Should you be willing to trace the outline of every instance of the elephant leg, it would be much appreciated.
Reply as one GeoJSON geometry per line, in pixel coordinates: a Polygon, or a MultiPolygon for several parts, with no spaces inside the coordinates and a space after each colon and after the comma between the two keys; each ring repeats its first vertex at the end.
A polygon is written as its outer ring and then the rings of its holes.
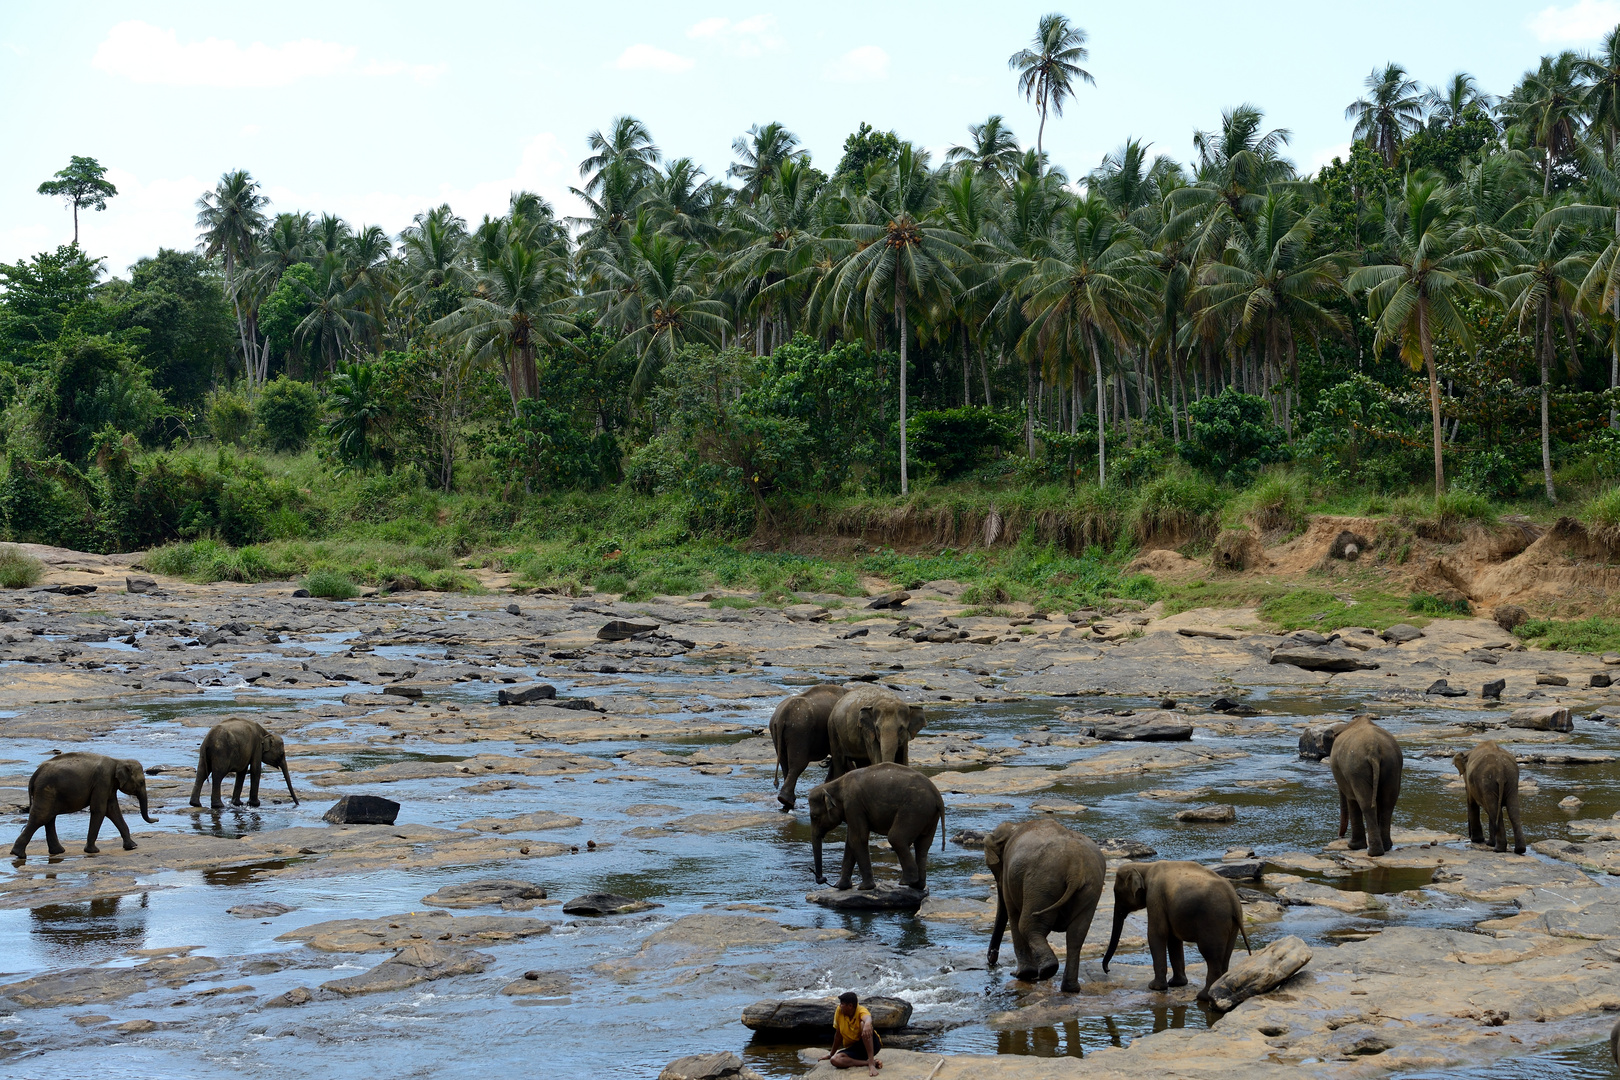
{"type": "Polygon", "coordinates": [[[116,796],[109,800],[105,817],[115,826],[122,838],[124,851],[133,850],[138,846],[131,836],[129,827],[118,804],[116,796]]]}
{"type": "Polygon", "coordinates": [[[1171,973],[1168,983],[1168,987],[1178,987],[1187,985],[1185,953],[1184,944],[1180,938],[1171,935],[1166,944],[1171,973]]]}
{"type": "Polygon", "coordinates": [[[224,805],[221,795],[221,787],[225,774],[224,770],[216,769],[211,776],[212,785],[210,807],[216,810],[223,809],[224,805]]]}
{"type": "Polygon", "coordinates": [[[1079,912],[1068,924],[1065,941],[1066,951],[1063,978],[1060,989],[1067,993],[1077,993],[1079,989],[1078,971],[1081,953],[1094,915],[1097,901],[1093,900],[1091,904],[1079,912]]]}
{"type": "Polygon", "coordinates": [[[1507,801],[1507,813],[1512,825],[1514,837],[1514,850],[1516,854],[1524,855],[1526,847],[1522,832],[1520,810],[1516,792],[1513,797],[1507,801]]]}
{"type": "Polygon", "coordinates": [[[242,806],[241,794],[247,775],[247,770],[236,772],[231,801],[232,806],[242,806]]]}
{"type": "Polygon", "coordinates": [[[915,841],[913,845],[916,871],[916,888],[920,891],[925,891],[927,887],[927,872],[928,852],[933,839],[933,831],[931,830],[926,838],[915,841]]]}
{"type": "Polygon", "coordinates": [[[1168,987],[1166,976],[1167,944],[1168,933],[1164,928],[1155,926],[1155,921],[1150,918],[1148,932],[1148,942],[1155,977],[1149,984],[1148,989],[1154,991],[1165,991],[1168,987]]]}
{"type": "Polygon", "coordinates": [[[1341,788],[1339,795],[1340,809],[1340,819],[1337,837],[1342,838],[1346,835],[1350,816],[1348,799],[1341,788]]]}
{"type": "Polygon", "coordinates": [[[1506,853],[1506,833],[1504,825],[1502,808],[1499,804],[1491,814],[1489,824],[1491,846],[1496,853],[1506,853]]]}
{"type": "Polygon", "coordinates": [[[777,794],[777,798],[784,813],[792,811],[796,803],[796,784],[805,767],[804,763],[793,762],[785,767],[783,780],[777,794]]]}
{"type": "Polygon", "coordinates": [[[44,819],[44,827],[46,832],[48,853],[52,855],[61,855],[65,853],[65,847],[61,842],[57,833],[55,815],[51,814],[44,819]]]}
{"type": "Polygon", "coordinates": [[[1393,850],[1392,830],[1393,812],[1397,799],[1395,794],[1391,793],[1387,797],[1380,795],[1377,800],[1377,813],[1379,833],[1381,840],[1381,850],[1369,852],[1374,855],[1381,855],[1393,850]]]}
{"type": "Polygon", "coordinates": [[[1470,796],[1467,801],[1469,838],[1471,843],[1482,844],[1486,841],[1481,822],[1481,808],[1479,803],[1470,796]]]}
{"type": "MultiPolygon", "coordinates": [[[[876,886],[872,868],[870,834],[862,828],[858,843],[854,843],[852,838],[846,844],[846,852],[850,851],[853,843],[853,855],[861,877],[861,890],[873,890],[876,886]]],[[[846,868],[846,879],[850,876],[846,868]]]]}
{"type": "Polygon", "coordinates": [[[254,767],[249,771],[250,787],[248,805],[255,808],[260,806],[259,790],[262,768],[254,767]]]}
{"type": "Polygon", "coordinates": [[[887,839],[898,860],[900,869],[900,885],[921,888],[919,881],[920,875],[914,852],[913,845],[897,834],[891,834],[887,839]]]}
{"type": "Polygon", "coordinates": [[[100,853],[95,843],[104,818],[104,806],[99,806],[93,803],[90,810],[90,817],[86,843],[84,849],[84,853],[100,853]]]}
{"type": "Polygon", "coordinates": [[[1348,814],[1350,825],[1350,835],[1349,850],[1360,850],[1368,847],[1368,839],[1364,815],[1360,804],[1352,798],[1348,802],[1348,814]]]}
{"type": "Polygon", "coordinates": [[[1044,981],[1055,974],[1059,967],[1058,960],[1047,939],[1047,927],[1038,923],[1034,918],[1022,920],[1018,928],[1018,937],[1024,941],[1028,959],[1027,965],[1021,959],[1019,978],[1032,982],[1044,981]]]}
{"type": "Polygon", "coordinates": [[[11,855],[15,858],[25,858],[27,845],[40,827],[42,823],[31,819],[19,835],[11,849],[11,855]]]}
{"type": "Polygon", "coordinates": [[[1235,935],[1230,932],[1223,939],[1212,936],[1199,940],[1197,947],[1206,965],[1206,981],[1198,996],[1199,1001],[1210,1001],[1210,987],[1228,971],[1230,955],[1235,944],[1235,935]]]}
{"type": "Polygon", "coordinates": [[[201,793],[206,779],[210,771],[206,754],[200,754],[193,785],[188,804],[196,808],[201,806],[201,793]]]}

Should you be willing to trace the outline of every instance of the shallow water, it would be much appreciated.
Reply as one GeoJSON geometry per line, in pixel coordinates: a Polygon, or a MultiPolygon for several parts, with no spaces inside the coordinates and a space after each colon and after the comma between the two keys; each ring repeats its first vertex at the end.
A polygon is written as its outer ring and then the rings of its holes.
{"type": "MultiPolygon", "coordinates": [[[[446,884],[488,877],[527,877],[561,900],[589,891],[618,892],[664,905],[648,914],[572,921],[551,906],[528,913],[558,923],[551,935],[486,949],[496,960],[484,974],[426,984],[409,991],[273,1011],[238,1009],[199,994],[209,983],[80,1009],[33,1010],[0,1018],[41,1051],[11,1061],[29,1077],[76,1076],[108,1052],[90,1039],[76,1049],[41,1034],[76,1012],[151,1016],[175,1028],[117,1051],[136,1073],[188,1077],[264,1068],[286,1077],[445,1075],[470,1052],[484,1068],[532,1068],[542,1054],[563,1055],[571,1070],[601,1069],[605,1075],[652,1077],[675,1056],[730,1047],[768,1077],[798,1075],[797,1046],[751,1042],[737,1015],[752,1000],[857,991],[905,997],[916,1005],[915,1019],[956,1024],[927,1045],[936,1051],[1081,1056],[1168,1027],[1203,1027],[1212,1019],[1197,1007],[1145,1007],[1027,1031],[992,1031],[984,1018],[1051,991],[1012,983],[1008,968],[985,968],[985,935],[962,922],[828,912],[803,902],[811,881],[808,824],[802,797],[821,770],[801,781],[799,811],[768,826],[710,835],[677,833],[651,840],[624,837],[625,830],[700,812],[775,809],[769,767],[710,777],[680,768],[620,768],[606,774],[639,779],[595,784],[594,777],[522,778],[533,787],[470,795],[442,779],[400,782],[373,789],[403,803],[400,822],[448,826],[473,818],[552,810],[583,817],[580,827],[537,833],[538,839],[578,844],[581,853],[527,863],[293,879],[270,874],[288,864],[155,875],[141,896],[0,913],[0,968],[9,977],[80,965],[133,962],[129,950],[194,945],[219,958],[264,955],[294,966],[244,975],[227,968],[218,986],[252,983],[251,1002],[368,968],[378,957],[325,954],[274,939],[288,930],[322,920],[420,910],[423,896],[446,884]],[[686,914],[760,904],[788,925],[847,928],[857,945],[736,948],[705,964],[604,975],[593,968],[632,959],[647,936],[686,914]],[[572,974],[577,989],[557,999],[507,998],[493,991],[531,969],[572,974]],[[272,920],[244,920],[225,913],[233,905],[272,899],[297,909],[272,920]],[[676,809],[651,818],[623,813],[632,804],[664,804],[676,809]]],[[[1218,737],[1200,728],[1195,743],[1249,755],[1201,768],[1065,784],[1028,795],[947,797],[947,830],[989,829],[1043,801],[1077,801],[1089,810],[1065,821],[1093,838],[1126,837],[1148,843],[1163,857],[1213,861],[1234,845],[1269,853],[1319,850],[1337,830],[1337,796],[1325,765],[1298,760],[1295,718],[1353,711],[1358,701],[1250,697],[1282,732],[1218,737]],[[1182,803],[1141,798],[1144,789],[1195,787],[1237,807],[1236,825],[1182,825],[1173,820],[1182,803]],[[1289,782],[1276,790],[1236,786],[1268,778],[1289,782]],[[963,803],[1009,803],[1010,809],[962,808],[963,803]]],[[[95,750],[158,765],[192,765],[201,731],[179,721],[195,714],[237,715],[337,700],[352,688],[254,690],[238,686],[181,693],[139,706],[140,721],[94,742],[95,750]]],[[[1329,947],[1341,933],[1401,923],[1468,928],[1497,909],[1430,892],[1363,916],[1298,906],[1251,935],[1255,948],[1286,933],[1329,947]]],[[[1036,724],[1064,730],[1058,708],[1153,708],[1152,701],[1072,699],[930,707],[928,734],[979,732],[985,745],[1012,746],[1036,724]]],[[[1564,835],[1560,798],[1578,793],[1583,819],[1620,811],[1620,783],[1606,767],[1529,766],[1541,790],[1523,799],[1526,840],[1564,835]]],[[[1409,748],[1397,826],[1465,831],[1464,803],[1449,756],[1428,758],[1409,748]]],[[[163,815],[159,827],[230,836],[317,822],[330,800],[314,797],[303,805],[163,815]]],[[[356,769],[409,758],[440,760],[533,749],[483,738],[430,751],[320,751],[375,734],[374,726],[321,721],[340,734],[296,741],[356,769]]],[[[934,896],[985,899],[979,851],[934,845],[928,875],[934,896]]],[[[1586,1048],[1492,1067],[1491,1077],[1595,1076],[1594,1052],[1586,1048]]],[[[1426,884],[1423,873],[1380,871],[1322,881],[1340,888],[1399,894],[1426,884]]],[[[764,727],[775,700],[709,700],[713,713],[744,732],[764,727]]],[[[648,747],[681,752],[727,739],[583,743],[566,749],[603,758],[648,747]]],[[[1027,747],[1015,766],[1068,763],[1112,748],[1027,747]]],[[[1380,720],[1395,733],[1469,714],[1416,708],[1380,720]]],[[[490,685],[469,682],[427,695],[428,705],[489,700],[490,685]]],[[[1614,747],[1614,729],[1581,723],[1572,745],[1614,747]]],[[[43,740],[10,740],[6,755],[35,762],[52,749],[43,740]]],[[[873,853],[880,877],[896,872],[886,847],[873,853]]],[[[578,693],[633,692],[634,676],[628,689],[592,681],[578,693]]],[[[549,668],[544,674],[565,696],[576,688],[549,668]]],[[[302,646],[335,652],[347,634],[302,646]]],[[[65,843],[84,825],[80,816],[63,824],[65,843]]],[[[693,681],[723,685],[728,675],[693,676],[693,681]]],[[[750,678],[788,674],[755,668],[750,678]]]]}

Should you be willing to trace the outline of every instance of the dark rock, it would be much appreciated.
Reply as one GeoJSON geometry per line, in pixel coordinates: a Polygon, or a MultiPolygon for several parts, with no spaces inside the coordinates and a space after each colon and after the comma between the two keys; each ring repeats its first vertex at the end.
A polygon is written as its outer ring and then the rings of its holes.
{"type": "Polygon", "coordinates": [[[1611,686],[1613,681],[1610,675],[1603,673],[1598,673],[1590,675],[1589,688],[1607,688],[1611,686]]]}
{"type": "Polygon", "coordinates": [[[404,684],[390,684],[383,687],[381,694],[410,699],[420,699],[423,695],[423,689],[419,686],[404,684]]]}
{"type": "Polygon", "coordinates": [[[540,701],[553,701],[556,697],[556,688],[549,684],[535,684],[519,688],[499,690],[497,695],[498,705],[525,705],[540,701]]]}
{"type": "Polygon", "coordinates": [[[587,698],[557,698],[553,700],[547,700],[546,704],[550,707],[583,711],[606,712],[606,708],[595,699],[587,698]]]}
{"type": "Polygon", "coordinates": [[[841,911],[915,910],[928,895],[927,891],[909,887],[879,883],[876,889],[866,890],[853,888],[845,890],[825,889],[812,892],[806,895],[806,900],[817,905],[841,911]]]}
{"type": "Polygon", "coordinates": [[[521,608],[515,603],[511,603],[505,609],[506,613],[516,616],[521,616],[521,608]]]}
{"type": "Polygon", "coordinates": [[[963,848],[982,849],[988,834],[984,830],[972,829],[963,829],[952,835],[951,840],[963,848]]]}
{"type": "Polygon", "coordinates": [[[603,625],[598,631],[596,636],[600,640],[610,642],[628,640],[638,635],[659,629],[660,624],[656,622],[614,619],[603,625]]]}
{"type": "Polygon", "coordinates": [[[1536,679],[1536,685],[1551,686],[1568,686],[1569,682],[1568,678],[1563,676],[1543,673],[1538,675],[1536,679]]]}
{"type": "Polygon", "coordinates": [[[136,576],[127,576],[126,581],[126,592],[133,594],[142,594],[156,591],[158,587],[157,582],[151,578],[136,576]]]}
{"type": "Polygon", "coordinates": [[[106,633],[81,633],[73,636],[71,640],[78,643],[103,643],[109,640],[110,635],[106,633]]]}
{"type": "Polygon", "coordinates": [[[1246,703],[1239,703],[1226,710],[1226,715],[1241,717],[1251,717],[1260,715],[1260,710],[1246,703]]]}
{"type": "Polygon", "coordinates": [[[1384,640],[1398,645],[1419,639],[1425,636],[1422,630],[1408,624],[1395,624],[1383,631],[1380,635],[1384,640]]]}
{"type": "Polygon", "coordinates": [[[401,808],[399,803],[382,797],[367,795],[345,795],[324,813],[323,820],[333,824],[372,824],[393,825],[401,808]]]}
{"type": "Polygon", "coordinates": [[[297,598],[307,598],[311,597],[311,593],[306,589],[300,588],[294,590],[291,594],[292,597],[297,598]]]}
{"type": "Polygon", "coordinates": [[[1447,680],[1443,678],[1434,682],[1424,693],[1428,695],[1438,695],[1448,697],[1461,697],[1466,696],[1466,690],[1450,686],[1447,680]]]}
{"type": "Polygon", "coordinates": [[[1500,662],[1500,657],[1493,651],[1485,649],[1471,649],[1463,653],[1465,659],[1494,666],[1500,662]]]}
{"type": "Polygon", "coordinates": [[[1286,635],[1286,640],[1311,647],[1320,647],[1328,645],[1331,639],[1324,635],[1307,629],[1300,629],[1286,635]]]}
{"type": "Polygon", "coordinates": [[[209,648],[229,640],[229,635],[217,630],[208,630],[198,635],[197,639],[201,645],[209,648]]]}
{"type": "Polygon", "coordinates": [[[1349,530],[1342,530],[1330,545],[1329,554],[1331,558],[1349,561],[1354,561],[1358,559],[1360,554],[1368,549],[1368,541],[1363,537],[1349,530]]]}
{"type": "Polygon", "coordinates": [[[1511,632],[1524,623],[1529,620],[1529,613],[1523,606],[1509,604],[1497,607],[1493,614],[1494,621],[1505,631],[1511,632]]]}
{"type": "Polygon", "coordinates": [[[1310,671],[1343,672],[1364,669],[1376,669],[1378,664],[1364,661],[1347,649],[1341,651],[1303,646],[1285,646],[1274,650],[1270,659],[1271,664],[1286,664],[1310,671]]]}
{"type": "Polygon", "coordinates": [[[1126,838],[1110,838],[1098,842],[1098,848],[1105,857],[1111,859],[1121,858],[1126,859],[1150,859],[1158,854],[1157,850],[1146,844],[1126,838]]]}
{"type": "Polygon", "coordinates": [[[1228,712],[1236,707],[1237,703],[1226,697],[1222,696],[1217,698],[1210,703],[1209,707],[1212,711],[1219,712],[1228,712]]]}
{"type": "Polygon", "coordinates": [[[1491,699],[1500,700],[1501,696],[1505,689],[1505,679],[1497,679],[1482,685],[1480,695],[1482,699],[1491,699]]]}
{"type": "Polygon", "coordinates": [[[691,1055],[673,1061],[661,1071],[657,1080],[749,1080],[760,1075],[745,1067],[737,1055],[728,1051],[707,1054],[691,1055]]]}
{"type": "Polygon", "coordinates": [[[839,639],[846,640],[868,636],[869,632],[869,628],[856,628],[839,635],[839,639]]]}
{"type": "Polygon", "coordinates": [[[504,904],[511,901],[525,901],[547,899],[546,889],[526,881],[507,879],[486,879],[466,883],[443,886],[436,892],[424,897],[422,903],[435,907],[464,908],[504,904]]]}
{"type": "Polygon", "coordinates": [[[1208,868],[1218,875],[1232,881],[1252,881],[1261,879],[1264,862],[1256,859],[1209,864],[1208,868]]]}
{"type": "Polygon", "coordinates": [[[1329,722],[1309,725],[1301,734],[1298,745],[1298,756],[1304,760],[1320,761],[1330,756],[1334,738],[1345,725],[1341,722],[1329,722]]]}
{"type": "Polygon", "coordinates": [[[870,600],[866,606],[870,609],[898,609],[911,598],[911,593],[901,590],[880,595],[870,600]]]}
{"type": "MultiPolygon", "coordinates": [[[[751,1030],[777,1035],[790,1034],[818,1039],[822,1034],[831,1035],[834,1011],[839,1006],[836,997],[758,1001],[744,1008],[741,1018],[743,1025],[751,1030]]],[[[869,1010],[874,1028],[881,1032],[903,1028],[909,1023],[913,1011],[910,1003],[900,998],[863,996],[859,1004],[869,1010]]]]}
{"type": "Polygon", "coordinates": [[[1176,813],[1175,817],[1177,821],[1189,823],[1230,823],[1236,820],[1235,806],[1226,804],[1212,805],[1185,809],[1176,813]]]}
{"type": "Polygon", "coordinates": [[[663,906],[657,903],[634,899],[614,894],[600,893],[589,893],[569,901],[562,906],[563,913],[573,915],[602,916],[633,913],[663,906]]]}
{"type": "Polygon", "coordinates": [[[91,594],[97,591],[97,586],[91,585],[80,585],[64,584],[44,587],[38,591],[67,596],[79,596],[91,594]]]}
{"type": "Polygon", "coordinates": [[[1570,711],[1567,707],[1553,706],[1525,708],[1515,710],[1506,722],[1507,727],[1539,731],[1568,732],[1574,730],[1570,711]]]}
{"type": "Polygon", "coordinates": [[[1239,640],[1242,635],[1233,631],[1199,627],[1180,627],[1177,631],[1178,635],[1187,637],[1206,638],[1217,640],[1232,641],[1239,640]]]}
{"type": "Polygon", "coordinates": [[[1178,703],[1174,698],[1162,698],[1158,706],[1160,710],[1174,710],[1178,703]]]}

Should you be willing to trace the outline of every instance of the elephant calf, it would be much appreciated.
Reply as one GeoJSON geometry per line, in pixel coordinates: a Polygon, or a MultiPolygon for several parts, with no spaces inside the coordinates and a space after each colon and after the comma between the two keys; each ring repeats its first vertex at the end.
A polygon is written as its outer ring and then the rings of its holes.
{"type": "Polygon", "coordinates": [[[875,889],[869,845],[873,831],[885,835],[900,861],[900,885],[926,890],[927,853],[937,826],[944,850],[944,802],[938,789],[926,776],[904,765],[882,763],[853,771],[814,787],[807,796],[811,817],[815,880],[824,885],[822,846],[824,837],[841,823],[847,826],[841,876],[834,887],[841,890],[850,889],[854,867],[859,864],[863,890],[875,889]]]}
{"type": "Polygon", "coordinates": [[[1371,856],[1381,856],[1392,847],[1391,828],[1393,812],[1399,796],[1403,764],[1402,750],[1394,737],[1374,723],[1370,715],[1356,717],[1339,731],[1333,740],[1330,764],[1340,795],[1340,814],[1339,837],[1344,837],[1348,826],[1351,834],[1350,850],[1367,849],[1371,856]]]}
{"type": "Polygon", "coordinates": [[[1523,855],[1526,849],[1521,826],[1519,794],[1519,769],[1515,758],[1494,741],[1486,741],[1467,753],[1458,753],[1453,758],[1454,765],[1465,781],[1470,842],[1483,845],[1485,838],[1481,823],[1482,807],[1490,824],[1490,842],[1496,852],[1506,852],[1506,832],[1502,818],[1504,809],[1513,827],[1515,853],[1523,855]]]}
{"type": "Polygon", "coordinates": [[[1206,982],[1197,1000],[1209,1001],[1209,987],[1228,970],[1232,951],[1240,932],[1249,950],[1241,902],[1231,882],[1198,863],[1174,861],[1122,864],[1116,870],[1113,928],[1103,962],[1104,972],[1115,952],[1126,916],[1134,911],[1147,908],[1148,944],[1155,972],[1148,989],[1158,991],[1187,984],[1183,942],[1194,942],[1206,964],[1206,982]],[[1167,953],[1173,976],[1166,981],[1167,953]]]}
{"type": "Polygon", "coordinates": [[[142,765],[134,759],[117,759],[99,754],[76,752],[57,755],[37,768],[29,780],[29,821],[10,851],[15,858],[25,858],[28,843],[42,825],[46,831],[47,849],[51,855],[61,855],[65,850],[58,838],[55,821],[57,815],[90,809],[90,820],[84,853],[97,854],[96,840],[104,818],[112,821],[122,837],[124,851],[137,848],[117,801],[120,791],[137,798],[143,820],[155,823],[156,819],[148,813],[148,800],[142,765]]]}
{"type": "Polygon", "coordinates": [[[783,812],[791,812],[796,802],[796,784],[801,774],[812,763],[829,758],[828,721],[835,704],[847,693],[842,686],[822,683],[785,699],[776,708],[769,723],[769,732],[774,746],[780,779],[777,796],[783,812]]]}
{"type": "Polygon", "coordinates": [[[1028,982],[1043,981],[1055,974],[1059,965],[1046,937],[1060,928],[1066,935],[1066,956],[1061,991],[1068,993],[1079,992],[1078,971],[1081,951],[1103,888],[1107,864],[1093,841],[1048,818],[1024,823],[1003,823],[984,841],[985,860],[997,883],[997,903],[994,928],[987,956],[988,964],[997,964],[1003,933],[1010,923],[1017,966],[1015,978],[1028,982]]]}
{"type": "Polygon", "coordinates": [[[201,805],[200,796],[205,779],[212,778],[211,808],[222,809],[221,784],[227,774],[236,774],[231,803],[240,807],[244,779],[251,773],[251,783],[248,806],[257,808],[260,804],[258,796],[262,765],[267,764],[281,769],[294,805],[298,805],[288,769],[283,739],[254,721],[232,718],[217,724],[206,733],[201,746],[190,805],[196,807],[201,805]]]}
{"type": "Polygon", "coordinates": [[[829,778],[837,778],[852,769],[887,762],[909,765],[908,743],[924,726],[924,714],[921,705],[909,705],[892,692],[881,687],[863,686],[846,694],[835,703],[828,720],[829,778]]]}

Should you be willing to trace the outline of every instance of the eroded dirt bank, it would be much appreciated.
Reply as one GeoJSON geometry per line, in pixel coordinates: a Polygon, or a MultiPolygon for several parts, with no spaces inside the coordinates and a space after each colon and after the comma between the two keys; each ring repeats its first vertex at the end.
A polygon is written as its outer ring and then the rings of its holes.
{"type": "Polygon", "coordinates": [[[98,857],[81,854],[85,815],[62,819],[66,856],[46,859],[41,835],[26,861],[0,870],[0,1028],[8,1067],[34,1077],[78,1074],[113,1048],[138,1067],[176,1077],[271,1069],[289,1076],[453,1074],[467,1065],[531,1067],[543,1056],[617,1075],[650,1076],[679,1055],[729,1048],[767,1076],[805,1073],[797,1045],[752,1043],[736,1018],[747,1002],[855,989],[913,1000],[916,1056],[894,1052],[888,1076],[982,1076],[1204,1076],[1298,1072],[1357,1077],[1477,1064],[1600,1037],[1620,1002],[1620,895],[1606,885],[1620,864],[1618,696],[1590,679],[1614,671],[1595,658],[1525,650],[1486,619],[1437,622],[1401,644],[1352,629],[1322,641],[1263,634],[1252,610],[1082,613],[1079,621],[960,617],[959,586],[935,582],[892,611],[820,596],[788,609],[731,609],[684,597],[638,605],[534,596],[411,594],[344,604],[290,597],[291,586],[159,584],[158,593],[127,594],[119,562],[65,553],[46,584],[96,584],[94,594],[7,593],[0,648],[0,822],[16,836],[29,773],[56,750],[93,750],[143,761],[159,824],[135,824],[139,849],[124,853],[106,825],[98,857]],[[946,793],[949,833],[1048,812],[1087,834],[1212,863],[1253,850],[1262,876],[1241,883],[1254,947],[1291,933],[1306,938],[1315,956],[1295,980],[1212,1023],[1186,989],[1151,994],[1139,916],[1128,921],[1122,962],[1101,972],[1112,893],[1097,914],[1077,996],[1018,984],[983,961],[993,903],[980,852],[955,842],[932,856],[932,895],[917,915],[848,915],[811,907],[807,817],[776,813],[765,720],[781,695],[820,680],[875,680],[928,707],[929,725],[911,755],[946,793]],[[1296,753],[1306,726],[1371,711],[1402,740],[1408,766],[1393,853],[1377,859],[1343,850],[1328,767],[1296,753]],[[202,731],[230,715],[254,718],[287,737],[299,808],[267,774],[258,810],[186,806],[202,731]],[[1450,756],[1490,736],[1520,757],[1530,855],[1498,855],[1462,843],[1463,806],[1450,756]],[[1168,695],[1194,730],[1184,743],[1105,742],[1085,732],[1137,722],[1168,695]],[[340,794],[382,794],[404,805],[396,825],[329,826],[320,815],[340,794]],[[661,906],[603,919],[564,915],[559,902],[600,890],[661,906]],[[1573,731],[1504,726],[1518,708],[1569,707],[1573,731]],[[557,702],[500,707],[496,694],[541,680],[558,688],[557,702]],[[1230,825],[1182,825],[1175,812],[1212,803],[1236,807],[1230,825]],[[658,623],[644,638],[604,643],[597,631],[614,618],[658,623]],[[1326,671],[1271,661],[1303,651],[1326,671]],[[1480,700],[1480,685],[1500,678],[1502,703],[1480,700]],[[1440,678],[1467,695],[1425,693],[1440,678]]]}

